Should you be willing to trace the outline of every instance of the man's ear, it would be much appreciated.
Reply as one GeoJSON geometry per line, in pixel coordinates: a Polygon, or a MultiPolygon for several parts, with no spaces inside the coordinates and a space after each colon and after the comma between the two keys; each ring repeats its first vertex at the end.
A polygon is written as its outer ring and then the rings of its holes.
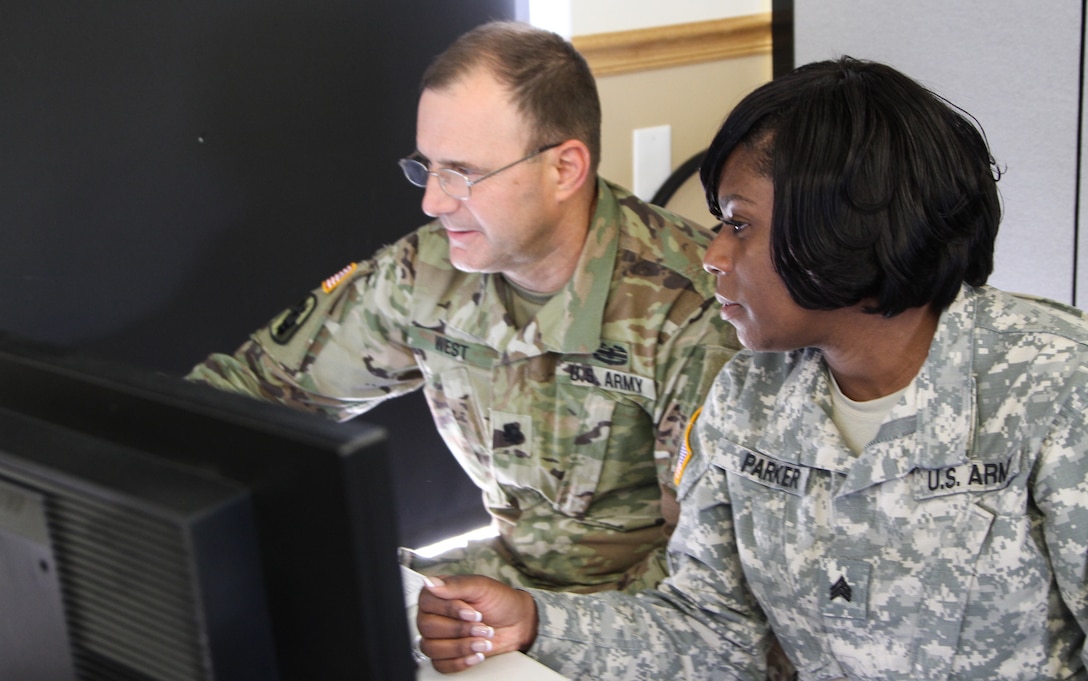
{"type": "Polygon", "coordinates": [[[584,142],[570,138],[557,148],[556,165],[558,172],[557,192],[561,201],[576,193],[590,180],[592,164],[591,154],[584,142]]]}

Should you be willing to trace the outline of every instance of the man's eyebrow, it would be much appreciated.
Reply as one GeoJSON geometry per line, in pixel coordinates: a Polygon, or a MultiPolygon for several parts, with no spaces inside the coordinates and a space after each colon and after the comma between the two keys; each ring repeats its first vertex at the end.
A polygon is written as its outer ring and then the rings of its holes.
{"type": "Polygon", "coordinates": [[[476,167],[472,164],[464,161],[449,159],[439,160],[430,158],[418,150],[416,150],[413,155],[415,157],[426,166],[431,167],[431,165],[437,166],[441,168],[471,168],[476,167]]]}

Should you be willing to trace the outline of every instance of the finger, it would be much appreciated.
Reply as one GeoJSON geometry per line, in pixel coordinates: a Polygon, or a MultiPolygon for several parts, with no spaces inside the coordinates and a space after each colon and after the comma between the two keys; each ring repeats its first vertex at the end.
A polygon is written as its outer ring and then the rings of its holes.
{"type": "Polygon", "coordinates": [[[459,600],[470,603],[478,602],[494,594],[496,589],[502,590],[506,587],[496,580],[478,575],[455,575],[441,577],[433,576],[429,578],[429,584],[420,592],[436,595],[441,598],[449,600],[459,600]]]}
{"type": "Polygon", "coordinates": [[[486,624],[477,622],[468,622],[458,619],[453,619],[445,616],[428,613],[417,613],[416,621],[417,631],[426,638],[440,639],[479,638],[491,639],[495,634],[494,629],[486,624]]]}
{"type": "Polygon", "coordinates": [[[468,603],[452,594],[448,596],[442,593],[434,593],[440,589],[433,589],[429,587],[420,590],[418,601],[418,610],[419,614],[430,613],[465,622],[480,622],[483,618],[482,614],[475,608],[468,603]]]}
{"type": "Polygon", "coordinates": [[[493,645],[490,640],[482,638],[460,639],[431,639],[423,638],[420,643],[420,651],[434,662],[437,669],[439,664],[473,666],[481,661],[488,655],[493,652],[493,645]]]}
{"type": "Polygon", "coordinates": [[[434,668],[441,673],[446,674],[450,674],[463,671],[482,662],[486,657],[480,653],[476,653],[471,656],[464,658],[445,660],[432,660],[431,663],[434,668]]]}
{"type": "Polygon", "coordinates": [[[430,626],[425,623],[421,630],[422,639],[420,643],[421,650],[427,651],[427,657],[446,659],[464,656],[469,652],[481,652],[490,655],[514,651],[522,648],[518,639],[506,633],[483,624],[472,625],[467,633],[459,629],[455,629],[452,635],[437,632],[441,631],[441,625],[430,626]]]}

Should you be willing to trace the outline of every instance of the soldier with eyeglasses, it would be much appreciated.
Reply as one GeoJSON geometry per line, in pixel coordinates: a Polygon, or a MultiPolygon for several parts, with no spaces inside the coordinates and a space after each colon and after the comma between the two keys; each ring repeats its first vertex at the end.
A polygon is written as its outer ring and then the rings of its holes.
{"type": "Polygon", "coordinates": [[[714,311],[713,279],[700,265],[713,233],[643,201],[596,175],[600,152],[600,105],[593,75],[572,44],[552,33],[511,22],[494,22],[465,34],[433,62],[423,77],[418,109],[416,151],[399,163],[408,181],[424,189],[421,208],[433,220],[364,261],[350,265],[255,333],[233,355],[213,354],[191,372],[191,379],[348,420],[388,399],[422,388],[445,443],[480,490],[498,536],[427,560],[406,550],[403,560],[427,574],[483,573],[514,585],[566,591],[637,590],[657,584],[665,575],[664,547],[677,517],[673,475],[684,428],[722,364],[739,348],[734,332],[714,311]]]}

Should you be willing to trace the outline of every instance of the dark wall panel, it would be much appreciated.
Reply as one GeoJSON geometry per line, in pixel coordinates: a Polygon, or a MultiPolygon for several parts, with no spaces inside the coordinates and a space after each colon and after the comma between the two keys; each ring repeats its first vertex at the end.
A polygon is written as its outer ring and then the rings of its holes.
{"type": "MultiPolygon", "coordinates": [[[[351,260],[362,258],[423,222],[418,192],[404,181],[395,160],[413,150],[417,80],[428,61],[458,34],[487,19],[514,16],[511,0],[351,0],[202,0],[154,2],[131,0],[6,0],[0,24],[0,217],[5,245],[0,250],[0,331],[169,373],[182,373],[210,351],[232,350],[247,333],[351,260]]],[[[479,498],[437,438],[422,400],[415,396],[387,404],[366,418],[387,425],[407,463],[396,479],[402,490],[401,526],[407,542],[417,543],[456,527],[480,522],[479,498]],[[439,529],[435,518],[453,519],[439,529]]]]}

